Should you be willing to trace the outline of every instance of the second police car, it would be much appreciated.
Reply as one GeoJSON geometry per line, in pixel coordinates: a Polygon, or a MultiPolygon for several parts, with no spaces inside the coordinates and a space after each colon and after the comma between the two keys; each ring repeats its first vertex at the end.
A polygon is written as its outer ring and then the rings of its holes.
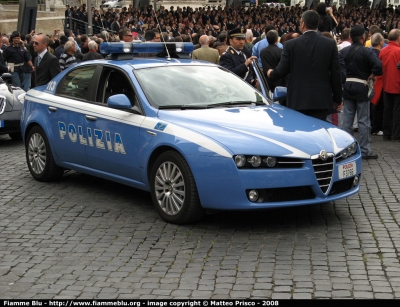
{"type": "Polygon", "coordinates": [[[11,74],[7,73],[3,73],[0,78],[0,135],[8,134],[11,139],[16,140],[21,140],[21,124],[20,122],[22,110],[23,105],[22,105],[25,93],[25,91],[19,87],[13,86],[11,80],[11,74]]]}
{"type": "MultiPolygon", "coordinates": [[[[110,54],[110,60],[83,62],[62,72],[47,85],[30,90],[25,97],[21,126],[26,149],[27,165],[33,177],[40,181],[57,180],[68,169],[108,179],[150,192],[155,208],[165,221],[179,224],[192,222],[201,218],[208,209],[221,210],[249,210],[325,203],[350,196],[358,192],[361,172],[361,154],[356,140],[344,131],[326,122],[309,117],[270,101],[262,81],[260,92],[226,69],[210,63],[179,58],[133,58],[132,53],[162,52],[165,45],[154,43],[129,44],[109,43],[101,45],[102,51],[110,54]]],[[[176,51],[191,52],[193,44],[175,43],[176,51]]]]}

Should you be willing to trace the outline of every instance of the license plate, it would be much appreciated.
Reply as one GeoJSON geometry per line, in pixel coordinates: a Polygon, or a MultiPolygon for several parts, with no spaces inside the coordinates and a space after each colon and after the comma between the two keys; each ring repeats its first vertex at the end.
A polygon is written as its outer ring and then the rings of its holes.
{"type": "Polygon", "coordinates": [[[0,128],[4,127],[4,121],[2,120],[0,120],[0,128]]]}
{"type": "Polygon", "coordinates": [[[356,164],[355,162],[351,162],[343,165],[339,165],[338,169],[339,175],[339,179],[341,179],[354,176],[356,175],[356,164]]]}

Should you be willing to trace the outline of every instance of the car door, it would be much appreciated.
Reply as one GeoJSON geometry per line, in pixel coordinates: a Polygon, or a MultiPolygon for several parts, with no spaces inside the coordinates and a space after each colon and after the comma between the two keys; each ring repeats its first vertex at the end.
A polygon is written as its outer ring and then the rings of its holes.
{"type": "Polygon", "coordinates": [[[264,73],[263,72],[260,68],[258,64],[257,60],[253,60],[252,63],[254,71],[257,77],[260,89],[263,94],[266,98],[272,99],[271,95],[270,94],[270,90],[268,86],[267,80],[264,73]]]}
{"type": "Polygon", "coordinates": [[[138,147],[140,127],[145,118],[140,106],[129,75],[120,68],[112,66],[104,66],[101,75],[97,92],[96,103],[93,104],[93,112],[86,114],[88,131],[91,131],[92,144],[87,147],[88,165],[94,170],[114,176],[114,179],[126,179],[136,181],[141,181],[140,170],[138,162],[139,146],[138,147]],[[132,106],[132,110],[122,110],[108,107],[107,103],[108,97],[120,94],[124,94],[130,99],[132,106]]]}
{"type": "MultiPolygon", "coordinates": [[[[54,141],[56,154],[63,163],[82,166],[87,166],[86,147],[90,145],[87,135],[87,125],[86,110],[90,103],[90,99],[93,83],[95,83],[97,66],[93,65],[80,66],[75,69],[70,71],[61,81],[57,87],[56,94],[54,99],[58,104],[48,107],[51,118],[51,128],[54,132],[54,141]]],[[[53,87],[52,81],[47,87],[53,87]]]]}

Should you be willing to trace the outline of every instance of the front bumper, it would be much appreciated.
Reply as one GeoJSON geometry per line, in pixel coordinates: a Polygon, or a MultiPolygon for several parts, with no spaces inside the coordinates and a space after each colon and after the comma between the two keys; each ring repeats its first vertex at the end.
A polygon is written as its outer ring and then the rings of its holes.
{"type": "Polygon", "coordinates": [[[20,122],[20,120],[0,120],[0,134],[3,134],[16,133],[21,131],[20,122]]]}
{"type": "Polygon", "coordinates": [[[222,158],[203,159],[198,157],[190,163],[196,182],[202,206],[209,209],[230,210],[244,210],[317,204],[324,203],[348,197],[358,193],[362,167],[362,162],[360,152],[350,158],[337,162],[334,158],[331,178],[328,188],[322,189],[317,179],[315,170],[311,160],[304,160],[304,167],[293,169],[238,169],[232,159],[222,158]],[[339,165],[355,162],[356,168],[355,175],[340,179],[338,173],[339,165]],[[259,190],[264,196],[257,201],[253,202],[249,200],[248,194],[249,190],[259,190]],[[358,184],[353,185],[355,176],[358,176],[358,184]]]}

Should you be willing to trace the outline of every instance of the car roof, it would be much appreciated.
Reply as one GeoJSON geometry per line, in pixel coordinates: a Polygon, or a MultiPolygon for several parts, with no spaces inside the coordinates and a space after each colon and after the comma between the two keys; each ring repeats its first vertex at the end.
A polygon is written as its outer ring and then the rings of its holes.
{"type": "Polygon", "coordinates": [[[135,70],[139,69],[160,67],[171,66],[193,65],[202,66],[218,66],[212,63],[198,60],[184,59],[176,58],[172,58],[169,60],[165,58],[144,58],[142,57],[138,58],[134,57],[133,59],[125,60],[116,60],[110,59],[100,60],[86,61],[79,65],[86,64],[93,64],[93,63],[97,64],[102,63],[102,64],[117,65],[121,67],[125,66],[129,66],[135,70]]]}

